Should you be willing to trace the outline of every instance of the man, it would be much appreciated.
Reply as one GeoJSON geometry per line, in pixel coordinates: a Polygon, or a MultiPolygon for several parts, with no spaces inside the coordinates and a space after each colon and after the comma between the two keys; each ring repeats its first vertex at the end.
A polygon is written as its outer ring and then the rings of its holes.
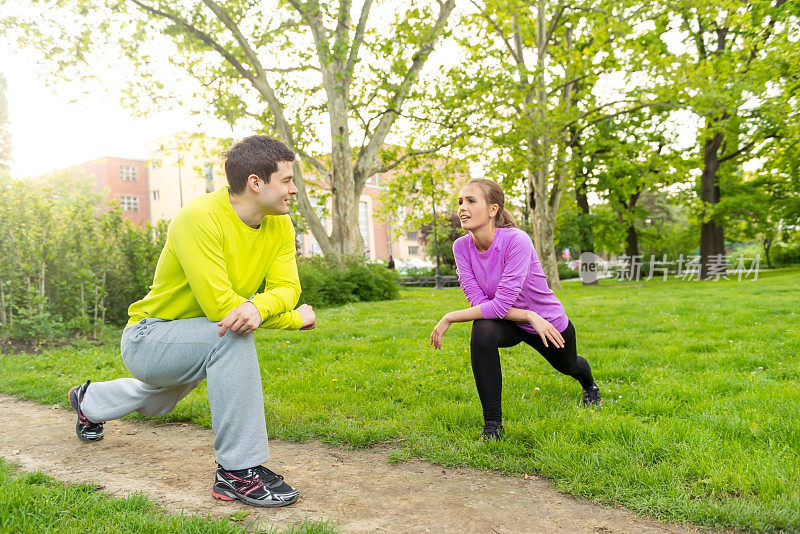
{"type": "Polygon", "coordinates": [[[260,464],[269,460],[261,378],[253,334],[258,327],[284,329],[313,329],[317,323],[311,306],[303,305],[294,310],[301,291],[296,265],[294,231],[289,215],[291,197],[297,194],[292,171],[293,152],[280,142],[265,136],[251,136],[237,143],[225,155],[225,169],[229,186],[193,200],[180,210],[170,226],[166,242],[159,259],[150,293],[129,307],[130,319],[121,339],[122,359],[133,377],[98,383],[87,382],[70,390],[69,401],[78,414],[77,435],[82,441],[97,441],[103,438],[103,422],[137,411],[151,417],[171,412],[179,401],[206,378],[218,468],[211,496],[224,500],[238,499],[250,505],[270,507],[289,505],[296,501],[299,493],[276,474],[260,464]],[[264,291],[257,292],[266,279],[264,291]]]}

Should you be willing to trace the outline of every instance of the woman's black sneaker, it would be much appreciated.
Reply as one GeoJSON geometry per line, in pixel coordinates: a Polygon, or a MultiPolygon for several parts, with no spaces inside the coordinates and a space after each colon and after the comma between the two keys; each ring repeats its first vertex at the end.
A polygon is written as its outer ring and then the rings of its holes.
{"type": "Polygon", "coordinates": [[[594,405],[600,405],[602,401],[599,388],[594,381],[589,389],[583,388],[583,402],[585,406],[594,405]]]}
{"type": "Polygon", "coordinates": [[[86,442],[92,442],[101,440],[104,434],[103,423],[95,423],[89,420],[83,413],[80,406],[90,381],[87,381],[84,385],[72,387],[68,393],[68,398],[70,406],[77,412],[78,418],[76,426],[76,433],[79,439],[86,442]]]}
{"type": "Polygon", "coordinates": [[[482,435],[482,439],[489,440],[499,441],[501,439],[503,432],[503,427],[501,422],[497,421],[487,421],[483,428],[482,435]]]}
{"type": "Polygon", "coordinates": [[[278,507],[290,505],[298,499],[299,495],[297,490],[283,481],[283,477],[262,466],[241,470],[227,470],[219,465],[216,474],[216,481],[212,489],[212,497],[223,500],[232,500],[237,499],[249,505],[264,507],[278,507]]]}

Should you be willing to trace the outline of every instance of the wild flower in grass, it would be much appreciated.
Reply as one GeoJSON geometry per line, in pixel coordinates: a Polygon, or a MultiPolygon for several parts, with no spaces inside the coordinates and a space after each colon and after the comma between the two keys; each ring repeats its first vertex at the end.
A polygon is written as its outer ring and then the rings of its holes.
{"type": "Polygon", "coordinates": [[[336,382],[339,380],[335,378],[334,379],[333,377],[332,382],[336,382]]]}

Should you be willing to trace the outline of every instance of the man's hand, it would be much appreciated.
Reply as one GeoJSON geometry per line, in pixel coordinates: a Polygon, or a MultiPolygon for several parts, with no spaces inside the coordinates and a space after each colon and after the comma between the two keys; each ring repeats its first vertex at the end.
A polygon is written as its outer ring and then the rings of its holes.
{"type": "Polygon", "coordinates": [[[448,318],[446,314],[437,324],[434,329],[430,337],[430,344],[435,348],[440,350],[442,345],[441,344],[442,338],[451,325],[451,321],[448,318]]]}
{"type": "Polygon", "coordinates": [[[549,338],[556,348],[564,348],[564,339],[560,332],[549,322],[534,312],[530,312],[529,317],[529,322],[534,329],[540,336],[545,347],[549,347],[547,341],[549,338]]]}
{"type": "Polygon", "coordinates": [[[303,304],[296,309],[300,313],[302,320],[302,326],[300,330],[310,330],[316,328],[316,320],[315,313],[312,307],[307,304],[303,304]]]}
{"type": "Polygon", "coordinates": [[[229,330],[242,335],[254,332],[260,325],[262,321],[261,315],[255,305],[251,301],[246,301],[235,308],[218,323],[220,327],[219,334],[220,338],[229,330]]]}

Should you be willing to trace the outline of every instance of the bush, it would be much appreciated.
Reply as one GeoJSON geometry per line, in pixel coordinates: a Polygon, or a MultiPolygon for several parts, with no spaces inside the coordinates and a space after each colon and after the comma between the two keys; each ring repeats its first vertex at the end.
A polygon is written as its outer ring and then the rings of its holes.
{"type": "Polygon", "coordinates": [[[13,327],[9,338],[17,340],[28,340],[47,341],[64,337],[66,334],[66,328],[60,318],[45,311],[41,313],[29,315],[25,312],[18,314],[14,319],[13,327]]]}
{"type": "MultiPolygon", "coordinates": [[[[400,274],[405,277],[426,277],[435,276],[435,267],[407,267],[400,270],[400,274]]],[[[457,275],[456,267],[446,264],[440,264],[440,276],[453,276],[457,275]]]]}
{"type": "Polygon", "coordinates": [[[791,265],[800,264],[800,243],[796,244],[775,243],[771,248],[770,255],[774,267],[788,266],[791,265]]]}
{"type": "Polygon", "coordinates": [[[561,280],[573,278],[577,278],[579,275],[579,271],[575,270],[569,268],[566,263],[560,262],[557,265],[559,277],[561,280]]]}
{"type": "Polygon", "coordinates": [[[298,268],[302,291],[300,302],[320,307],[343,305],[351,302],[389,300],[399,297],[399,287],[395,271],[387,269],[383,264],[368,264],[359,258],[336,259],[320,257],[298,258],[298,268]]]}

